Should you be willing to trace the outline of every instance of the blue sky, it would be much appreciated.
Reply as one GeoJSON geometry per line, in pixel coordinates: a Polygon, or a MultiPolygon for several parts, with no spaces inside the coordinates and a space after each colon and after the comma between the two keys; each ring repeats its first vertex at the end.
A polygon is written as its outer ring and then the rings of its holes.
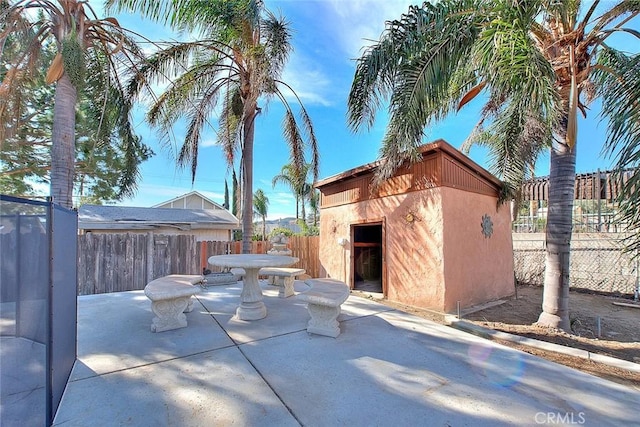
{"type": "MultiPolygon", "coordinates": [[[[379,37],[384,28],[384,20],[397,19],[414,2],[401,0],[265,0],[269,9],[286,17],[292,27],[294,49],[283,78],[294,88],[303,101],[313,121],[320,152],[320,178],[324,178],[376,160],[386,124],[386,116],[383,110],[371,130],[355,134],[348,129],[346,123],[346,101],[355,69],[355,59],[360,56],[362,47],[379,37]]],[[[175,165],[175,147],[159,147],[155,133],[147,127],[140,113],[136,118],[136,130],[157,155],[142,165],[142,176],[136,196],[117,203],[124,206],[150,206],[195,190],[220,203],[224,200],[225,178],[231,187],[231,177],[220,148],[215,145],[215,128],[206,129],[203,146],[200,151],[195,181],[192,186],[190,171],[177,169],[175,165]]],[[[264,108],[256,121],[254,157],[254,191],[261,188],[269,199],[269,220],[295,215],[295,201],[290,191],[283,186],[272,187],[272,179],[288,161],[288,151],[281,134],[282,108],[279,102],[273,101],[264,108]]],[[[581,120],[578,137],[577,173],[610,168],[611,162],[600,154],[606,125],[597,118],[597,105],[593,105],[586,120],[581,120]]],[[[479,100],[470,104],[435,128],[427,129],[425,142],[441,138],[458,148],[478,120],[479,100]]],[[[119,16],[121,25],[141,33],[153,40],[167,40],[170,34],[159,26],[132,16],[119,16]]],[[[470,154],[471,158],[482,166],[489,168],[483,150],[474,148],[470,154]]],[[[536,174],[543,175],[548,174],[548,158],[540,158],[536,174]]],[[[184,134],[184,124],[177,124],[174,129],[177,143],[184,134]]],[[[214,126],[218,121],[213,117],[211,122],[214,126]]],[[[626,41],[638,44],[630,37],[626,41]]]]}

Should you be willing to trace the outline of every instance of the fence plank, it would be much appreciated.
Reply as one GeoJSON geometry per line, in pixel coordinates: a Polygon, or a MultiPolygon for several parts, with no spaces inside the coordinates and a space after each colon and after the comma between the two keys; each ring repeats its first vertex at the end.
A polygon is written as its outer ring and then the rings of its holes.
{"type": "Polygon", "coordinates": [[[134,290],[138,290],[143,289],[147,282],[147,243],[148,239],[146,235],[140,234],[132,234],[131,236],[133,240],[134,254],[132,281],[134,290]]]}
{"type": "Polygon", "coordinates": [[[319,236],[293,236],[289,238],[289,247],[292,251],[292,256],[299,258],[301,260],[295,265],[301,268],[305,269],[307,274],[313,277],[319,277],[320,268],[319,267],[319,236]]]}

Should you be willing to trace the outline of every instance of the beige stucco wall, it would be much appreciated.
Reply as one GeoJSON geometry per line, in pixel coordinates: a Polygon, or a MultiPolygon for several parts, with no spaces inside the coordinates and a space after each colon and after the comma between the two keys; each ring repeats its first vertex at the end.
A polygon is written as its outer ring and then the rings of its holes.
{"type": "Polygon", "coordinates": [[[495,198],[472,193],[458,191],[450,188],[443,188],[443,211],[445,231],[444,236],[445,281],[446,287],[444,311],[454,313],[457,307],[458,300],[462,309],[514,294],[514,270],[510,210],[510,204],[505,204],[497,208],[495,198]],[[482,231],[482,219],[485,214],[490,217],[493,231],[490,237],[485,237],[482,231]]]}
{"type": "Polygon", "coordinates": [[[509,211],[506,207],[497,212],[495,198],[448,188],[439,187],[432,189],[322,209],[320,219],[320,252],[321,274],[351,283],[351,255],[352,247],[351,224],[383,222],[384,246],[386,297],[390,300],[420,307],[450,312],[455,310],[457,300],[464,307],[499,298],[513,292],[513,265],[509,211]],[[490,215],[494,223],[494,235],[486,239],[481,232],[481,218],[486,212],[490,215]],[[337,243],[341,237],[349,240],[344,249],[337,243]]]}

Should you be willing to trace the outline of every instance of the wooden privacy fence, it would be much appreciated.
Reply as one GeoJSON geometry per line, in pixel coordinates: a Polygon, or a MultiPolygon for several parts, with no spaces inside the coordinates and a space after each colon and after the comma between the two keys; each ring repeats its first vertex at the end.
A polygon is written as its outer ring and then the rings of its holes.
{"type": "MultiPolygon", "coordinates": [[[[319,255],[319,236],[292,236],[288,238],[289,240],[288,247],[292,252],[292,256],[300,259],[294,266],[300,268],[305,269],[307,274],[313,277],[319,277],[320,268],[319,255]]],[[[242,252],[242,242],[236,241],[234,242],[199,242],[199,255],[200,263],[202,267],[206,266],[213,271],[219,271],[219,268],[208,266],[206,261],[209,256],[228,253],[233,254],[238,254],[242,252]]],[[[251,253],[258,254],[265,253],[271,249],[271,243],[267,241],[252,241],[251,253]]]]}
{"type": "MultiPolygon", "coordinates": [[[[144,289],[149,281],[170,274],[202,274],[203,266],[215,271],[219,269],[207,265],[206,261],[209,256],[232,253],[241,253],[241,242],[196,242],[195,236],[177,235],[133,234],[129,233],[113,234],[88,233],[78,236],[78,294],[83,295],[144,289]]],[[[311,277],[318,277],[320,272],[318,236],[295,236],[290,238],[288,247],[292,250],[292,256],[301,259],[295,266],[304,269],[311,277]]],[[[251,253],[265,253],[270,247],[270,242],[252,242],[251,253]]]]}

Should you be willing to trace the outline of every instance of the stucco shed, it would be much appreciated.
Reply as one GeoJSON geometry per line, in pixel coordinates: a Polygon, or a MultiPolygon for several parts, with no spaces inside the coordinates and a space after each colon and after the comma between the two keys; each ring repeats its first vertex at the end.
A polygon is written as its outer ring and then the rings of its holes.
{"type": "Polygon", "coordinates": [[[368,164],[319,181],[314,185],[321,192],[320,239],[320,262],[324,275],[345,281],[353,289],[380,291],[387,299],[413,306],[453,313],[459,303],[464,308],[505,297],[514,293],[513,259],[510,212],[508,204],[498,206],[498,197],[502,182],[443,140],[421,146],[422,161],[404,166],[375,190],[371,185],[378,162],[368,164]]]}

